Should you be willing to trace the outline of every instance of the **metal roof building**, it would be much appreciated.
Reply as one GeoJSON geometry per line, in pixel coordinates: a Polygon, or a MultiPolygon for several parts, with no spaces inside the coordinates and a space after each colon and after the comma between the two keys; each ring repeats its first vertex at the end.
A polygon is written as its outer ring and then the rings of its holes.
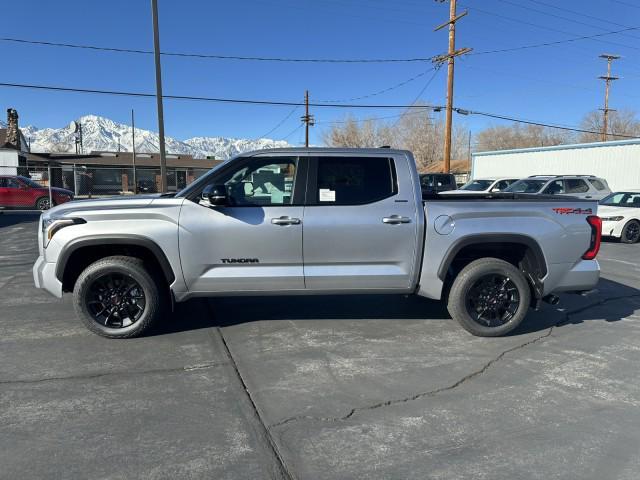
{"type": "Polygon", "coordinates": [[[485,152],[477,152],[472,154],[471,174],[472,178],[513,176],[521,178],[533,175],[594,175],[606,179],[612,190],[621,190],[631,188],[640,188],[640,139],[564,145],[485,152]]]}

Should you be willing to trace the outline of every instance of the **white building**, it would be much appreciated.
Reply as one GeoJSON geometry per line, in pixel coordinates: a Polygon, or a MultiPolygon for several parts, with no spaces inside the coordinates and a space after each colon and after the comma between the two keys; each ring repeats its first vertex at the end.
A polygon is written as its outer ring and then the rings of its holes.
{"type": "Polygon", "coordinates": [[[472,153],[471,178],[496,177],[526,177],[532,175],[565,175],[569,174],[594,175],[606,179],[612,191],[631,188],[640,189],[640,139],[591,143],[483,152],[472,153]]]}

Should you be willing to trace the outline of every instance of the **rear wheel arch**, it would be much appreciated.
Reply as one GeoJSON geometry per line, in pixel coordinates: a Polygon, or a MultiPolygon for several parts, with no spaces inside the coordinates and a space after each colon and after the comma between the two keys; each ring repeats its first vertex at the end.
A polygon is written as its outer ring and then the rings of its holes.
{"type": "Polygon", "coordinates": [[[438,270],[438,277],[444,282],[443,297],[447,297],[449,290],[458,273],[470,263],[481,258],[489,257],[504,260],[518,268],[523,272],[531,287],[532,301],[541,299],[543,292],[542,279],[547,275],[547,266],[543,251],[536,240],[526,235],[514,234],[480,234],[461,238],[450,247],[442,261],[438,270]]]}
{"type": "Polygon", "coordinates": [[[97,260],[116,255],[123,255],[141,259],[149,270],[158,274],[166,282],[167,288],[175,279],[175,275],[170,264],[161,248],[152,240],[142,236],[134,235],[120,235],[122,236],[107,237],[99,236],[76,239],[67,244],[58,257],[56,269],[56,277],[63,283],[63,291],[69,292],[73,290],[76,281],[84,269],[97,260]]]}

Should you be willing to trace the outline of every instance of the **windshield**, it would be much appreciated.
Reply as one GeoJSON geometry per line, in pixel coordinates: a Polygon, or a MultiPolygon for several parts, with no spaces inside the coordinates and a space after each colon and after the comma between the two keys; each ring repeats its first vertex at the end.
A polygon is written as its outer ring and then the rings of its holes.
{"type": "Polygon", "coordinates": [[[601,205],[623,207],[631,207],[640,208],[640,192],[615,192],[602,199],[599,203],[601,205]]]}
{"type": "Polygon", "coordinates": [[[547,183],[547,180],[540,180],[524,179],[516,182],[512,184],[504,190],[504,192],[525,193],[538,193],[543,186],[547,183]]]}
{"type": "Polygon", "coordinates": [[[495,180],[472,180],[466,184],[461,187],[460,190],[477,191],[483,191],[488,189],[492,184],[495,180]]]}
{"type": "Polygon", "coordinates": [[[32,188],[44,188],[43,186],[32,180],[28,178],[24,177],[19,177],[20,181],[21,181],[32,188]]]}

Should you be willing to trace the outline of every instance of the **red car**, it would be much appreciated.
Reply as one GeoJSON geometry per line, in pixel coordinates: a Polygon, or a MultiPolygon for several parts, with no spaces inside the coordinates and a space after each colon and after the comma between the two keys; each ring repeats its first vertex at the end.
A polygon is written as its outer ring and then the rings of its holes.
{"type": "MultiPolygon", "coordinates": [[[[0,175],[0,207],[35,208],[39,210],[46,210],[50,208],[49,189],[28,178],[21,176],[12,176],[0,175]]],[[[64,189],[55,187],[51,187],[51,194],[54,206],[74,199],[74,192],[64,189]]]]}

